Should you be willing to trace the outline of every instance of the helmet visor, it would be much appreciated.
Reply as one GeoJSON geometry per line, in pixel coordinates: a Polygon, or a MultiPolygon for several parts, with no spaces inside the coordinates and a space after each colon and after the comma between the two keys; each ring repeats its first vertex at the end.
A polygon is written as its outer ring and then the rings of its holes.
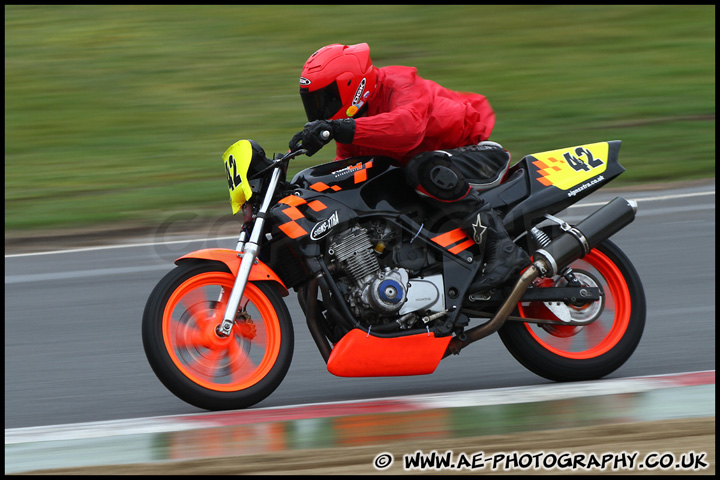
{"type": "Polygon", "coordinates": [[[332,119],[342,108],[342,102],[337,84],[335,81],[327,86],[312,92],[305,88],[300,88],[300,94],[307,117],[309,121],[332,119]]]}

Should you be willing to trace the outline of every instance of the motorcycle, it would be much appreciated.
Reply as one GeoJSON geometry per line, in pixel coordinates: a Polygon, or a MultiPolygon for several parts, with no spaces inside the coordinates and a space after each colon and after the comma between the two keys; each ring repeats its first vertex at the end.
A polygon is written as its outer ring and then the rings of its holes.
{"type": "Polygon", "coordinates": [[[310,333],[330,373],[342,377],[430,375],[441,361],[496,331],[509,352],[530,371],[552,381],[575,381],[602,378],[617,369],[631,356],[642,336],[646,311],[643,286],[634,266],[619,247],[607,239],[634,220],[637,203],[617,197],[575,225],[554,216],[626,171],[618,161],[621,140],[601,142],[528,155],[510,167],[503,182],[479,193],[501,215],[508,234],[530,255],[531,264],[505,284],[488,291],[474,292],[471,285],[483,274],[484,255],[459,222],[470,213],[450,203],[442,208],[421,197],[405,183],[402,167],[387,157],[362,157],[312,166],[287,179],[289,161],[307,152],[301,148],[268,159],[259,143],[240,139],[223,154],[233,214],[242,213],[241,232],[235,249],[205,249],[185,254],[151,292],[144,310],[141,335],[148,360],[159,380],[181,400],[207,410],[239,409],[254,405],[270,395],[286,376],[293,355],[294,341],[293,321],[283,298],[295,290],[310,333]]]}

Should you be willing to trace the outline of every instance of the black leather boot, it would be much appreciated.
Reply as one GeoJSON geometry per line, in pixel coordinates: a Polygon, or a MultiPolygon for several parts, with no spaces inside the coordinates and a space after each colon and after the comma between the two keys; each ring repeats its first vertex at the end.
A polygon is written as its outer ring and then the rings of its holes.
{"type": "Polygon", "coordinates": [[[475,240],[479,245],[482,251],[484,246],[486,265],[478,280],[473,283],[470,288],[470,293],[478,293],[492,289],[502,284],[531,263],[528,254],[513,242],[506,231],[501,218],[489,205],[484,204],[478,212],[469,218],[470,224],[469,230],[475,240]]]}

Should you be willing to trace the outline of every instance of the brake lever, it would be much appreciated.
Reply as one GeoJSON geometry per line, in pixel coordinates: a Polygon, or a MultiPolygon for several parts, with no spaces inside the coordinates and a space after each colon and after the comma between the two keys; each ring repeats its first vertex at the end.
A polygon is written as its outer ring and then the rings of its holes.
{"type": "Polygon", "coordinates": [[[300,148],[300,149],[293,151],[292,150],[288,151],[285,155],[279,158],[278,161],[290,160],[291,159],[296,157],[307,153],[307,149],[300,148]]]}

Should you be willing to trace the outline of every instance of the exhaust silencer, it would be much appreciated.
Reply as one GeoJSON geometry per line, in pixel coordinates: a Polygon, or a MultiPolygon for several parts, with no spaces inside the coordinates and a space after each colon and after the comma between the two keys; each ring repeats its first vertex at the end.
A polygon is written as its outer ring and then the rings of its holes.
{"type": "Polygon", "coordinates": [[[565,232],[545,247],[534,252],[535,261],[540,263],[541,272],[544,277],[552,276],[563,270],[566,266],[576,259],[584,257],[593,248],[632,222],[637,211],[637,203],[623,198],[617,197],[582,221],[574,227],[563,226],[565,232]]]}

